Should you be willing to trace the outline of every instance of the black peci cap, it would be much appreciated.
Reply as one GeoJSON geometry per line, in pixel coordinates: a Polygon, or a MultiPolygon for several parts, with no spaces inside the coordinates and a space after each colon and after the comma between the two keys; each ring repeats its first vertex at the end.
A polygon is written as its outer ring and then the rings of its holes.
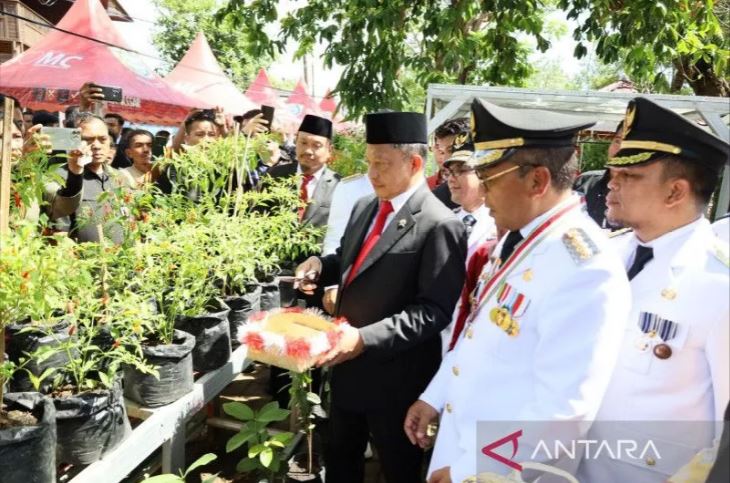
{"type": "Polygon", "coordinates": [[[365,115],[366,135],[366,144],[411,144],[416,143],[427,144],[427,120],[424,114],[412,112],[380,112],[365,115]]]}
{"type": "Polygon", "coordinates": [[[327,137],[328,139],[332,139],[333,129],[332,123],[329,119],[309,114],[307,114],[303,119],[298,131],[300,132],[304,132],[315,135],[327,137]]]}

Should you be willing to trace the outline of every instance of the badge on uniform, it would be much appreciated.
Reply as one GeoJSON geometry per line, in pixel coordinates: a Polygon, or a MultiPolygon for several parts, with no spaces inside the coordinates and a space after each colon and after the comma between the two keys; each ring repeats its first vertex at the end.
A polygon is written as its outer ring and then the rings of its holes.
{"type": "Polygon", "coordinates": [[[520,328],[517,318],[523,316],[529,305],[530,301],[523,294],[519,293],[509,283],[504,283],[497,292],[497,300],[498,306],[493,308],[490,312],[490,320],[511,337],[519,336],[520,328]]]}
{"type": "Polygon", "coordinates": [[[637,348],[641,351],[645,351],[653,346],[653,354],[658,358],[664,360],[670,358],[672,354],[672,348],[666,343],[670,340],[674,339],[677,335],[679,325],[675,322],[659,317],[658,315],[646,312],[641,312],[639,316],[639,327],[643,335],[639,337],[636,343],[637,348]],[[662,341],[656,344],[658,338],[662,341]]]}

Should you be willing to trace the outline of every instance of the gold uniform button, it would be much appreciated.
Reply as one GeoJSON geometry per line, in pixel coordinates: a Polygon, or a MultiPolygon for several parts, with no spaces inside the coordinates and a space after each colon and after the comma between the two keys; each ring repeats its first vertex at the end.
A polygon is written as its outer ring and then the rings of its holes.
{"type": "Polygon", "coordinates": [[[459,368],[457,366],[453,366],[452,369],[452,371],[455,376],[459,376],[460,370],[459,372],[459,368]]]}
{"type": "Polygon", "coordinates": [[[646,464],[649,466],[655,466],[656,462],[655,458],[649,457],[646,460],[646,464]]]}
{"type": "Polygon", "coordinates": [[[452,405],[449,403],[447,403],[445,407],[447,412],[450,413],[452,413],[453,409],[452,405]]]}
{"type": "Polygon", "coordinates": [[[473,332],[472,328],[468,328],[466,332],[466,334],[467,338],[472,339],[473,337],[473,332]]]}

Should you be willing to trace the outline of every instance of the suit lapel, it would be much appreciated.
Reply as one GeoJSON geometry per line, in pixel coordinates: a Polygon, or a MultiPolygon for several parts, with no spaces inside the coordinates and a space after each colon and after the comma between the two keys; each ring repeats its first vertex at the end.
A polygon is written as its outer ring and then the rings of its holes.
{"type": "Polygon", "coordinates": [[[346,238],[351,242],[345,247],[343,247],[342,266],[346,268],[341,275],[341,283],[344,283],[351,267],[357,256],[364,240],[371,223],[378,209],[379,203],[379,199],[375,198],[362,210],[360,214],[354,216],[352,226],[353,238],[346,238]]]}
{"type": "MultiPolygon", "coordinates": [[[[367,256],[361,266],[357,274],[353,277],[353,281],[362,274],[385,254],[407,233],[412,229],[415,224],[415,220],[414,215],[420,211],[423,197],[423,187],[415,192],[398,213],[395,214],[378,241],[367,256]]],[[[364,233],[354,255],[347,266],[351,265],[359,252],[361,246],[364,241],[364,233]]],[[[342,281],[346,280],[348,269],[343,276],[342,281]]],[[[367,223],[366,230],[371,224],[367,223]]]]}
{"type": "Polygon", "coordinates": [[[312,198],[305,211],[302,222],[309,222],[315,215],[322,202],[326,200],[330,193],[334,178],[332,171],[325,167],[319,181],[317,184],[313,193],[312,198]]]}

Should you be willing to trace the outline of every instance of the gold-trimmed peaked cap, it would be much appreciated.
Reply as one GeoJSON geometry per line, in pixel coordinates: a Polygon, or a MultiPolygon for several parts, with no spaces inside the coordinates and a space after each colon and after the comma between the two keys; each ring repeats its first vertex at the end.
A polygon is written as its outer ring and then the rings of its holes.
{"type": "Polygon", "coordinates": [[[451,156],[444,162],[444,166],[446,166],[450,163],[455,162],[469,162],[473,156],[475,149],[470,133],[463,133],[455,136],[451,146],[451,156]]]}
{"type": "Polygon", "coordinates": [[[678,156],[686,161],[721,166],[728,161],[730,145],[693,121],[644,97],[637,97],[629,102],[623,123],[622,143],[615,156],[607,161],[607,166],[628,166],[641,164],[656,160],[671,154],[678,156]]]}
{"type": "Polygon", "coordinates": [[[505,160],[519,148],[573,146],[580,131],[596,124],[594,119],[541,110],[511,108],[501,107],[481,99],[474,99],[471,106],[471,132],[475,148],[475,153],[470,165],[474,167],[481,167],[493,165],[505,160]]]}

